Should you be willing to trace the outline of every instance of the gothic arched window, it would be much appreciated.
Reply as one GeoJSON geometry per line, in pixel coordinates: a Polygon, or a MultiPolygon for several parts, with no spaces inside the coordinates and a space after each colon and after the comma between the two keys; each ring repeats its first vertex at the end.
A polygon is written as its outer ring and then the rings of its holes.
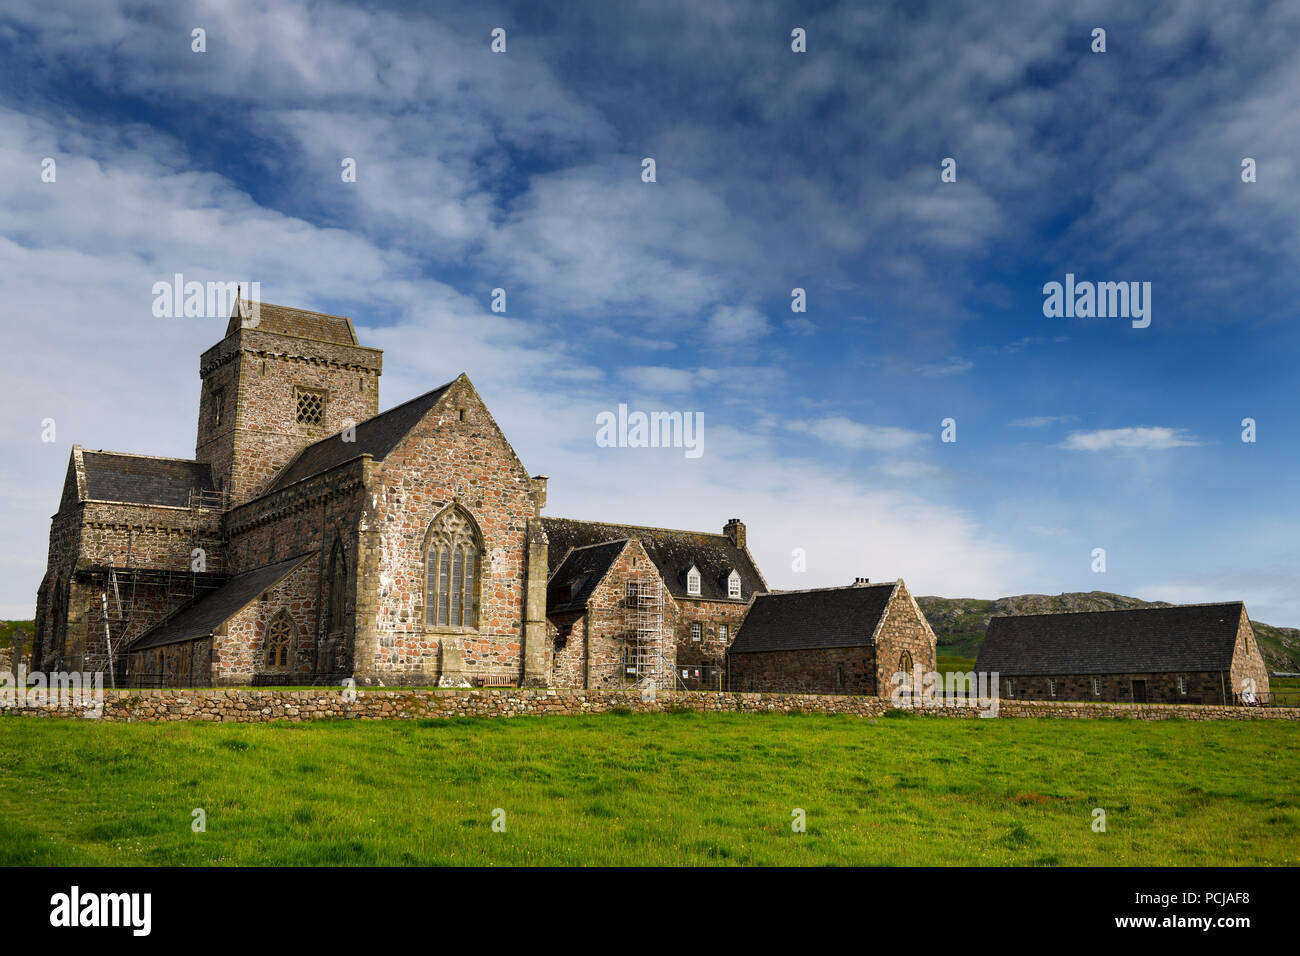
{"type": "Polygon", "coordinates": [[[271,621],[267,628],[265,661],[267,666],[273,668],[288,668],[296,628],[287,612],[281,611],[271,621]]]}
{"type": "Polygon", "coordinates": [[[331,555],[328,571],[327,635],[333,635],[344,630],[344,618],[346,606],[346,589],[347,575],[346,560],[341,543],[336,539],[331,555]]]}
{"type": "Polygon", "coordinates": [[[477,628],[479,607],[479,590],[483,552],[482,539],[472,518],[458,506],[452,506],[443,512],[433,523],[426,538],[425,622],[427,626],[453,628],[477,628]]]}

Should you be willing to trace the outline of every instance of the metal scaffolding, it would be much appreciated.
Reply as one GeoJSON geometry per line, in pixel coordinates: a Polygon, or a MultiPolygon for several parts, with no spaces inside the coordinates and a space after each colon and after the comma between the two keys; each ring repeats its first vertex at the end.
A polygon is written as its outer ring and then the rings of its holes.
{"type": "Polygon", "coordinates": [[[205,548],[201,570],[196,570],[193,555],[199,544],[204,515],[223,512],[229,509],[229,495],[224,492],[191,490],[189,495],[188,552],[179,556],[178,566],[156,567],[137,567],[134,554],[135,530],[129,528],[125,564],[92,565],[89,570],[92,592],[99,597],[104,644],[88,640],[83,667],[92,670],[107,670],[112,676],[119,668],[120,658],[129,643],[173,613],[225,581],[220,553],[205,548]],[[138,591],[141,586],[149,592],[151,601],[138,591]]]}
{"type": "Polygon", "coordinates": [[[626,582],[623,686],[648,686],[645,681],[651,681],[654,688],[668,690],[676,684],[676,674],[668,655],[670,635],[665,633],[663,584],[656,571],[629,574],[626,582]]]}

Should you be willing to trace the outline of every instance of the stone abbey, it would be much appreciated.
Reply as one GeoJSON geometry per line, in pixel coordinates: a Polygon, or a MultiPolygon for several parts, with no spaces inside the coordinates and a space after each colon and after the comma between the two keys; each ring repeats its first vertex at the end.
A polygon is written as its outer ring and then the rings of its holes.
{"type": "Polygon", "coordinates": [[[104,670],[118,686],[157,686],[333,683],[351,678],[364,685],[619,687],[652,679],[661,687],[722,687],[725,653],[752,597],[768,588],[746,546],[744,524],[732,519],[720,533],[700,533],[544,517],[548,478],[527,472],[466,375],[380,413],[378,390],[383,353],[360,345],[349,318],[239,300],[222,340],[203,354],[195,458],[184,460],[73,448],[50,540],[48,568],[38,592],[34,670],[104,670]]]}

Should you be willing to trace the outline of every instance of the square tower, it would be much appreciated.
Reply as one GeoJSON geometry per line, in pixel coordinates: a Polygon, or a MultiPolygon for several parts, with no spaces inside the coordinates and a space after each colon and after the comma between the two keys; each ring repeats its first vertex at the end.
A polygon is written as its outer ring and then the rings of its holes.
{"type": "Polygon", "coordinates": [[[225,338],[202,355],[200,364],[201,390],[195,460],[209,464],[218,489],[229,493],[232,507],[264,494],[278,472],[306,446],[378,414],[378,379],[382,370],[382,350],[360,347],[350,318],[241,300],[229,320],[225,338]]]}

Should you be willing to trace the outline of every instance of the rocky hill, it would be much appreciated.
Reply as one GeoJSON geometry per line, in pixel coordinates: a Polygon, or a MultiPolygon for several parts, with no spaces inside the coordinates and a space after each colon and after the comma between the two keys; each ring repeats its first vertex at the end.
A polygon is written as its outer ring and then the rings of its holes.
{"type": "MultiPolygon", "coordinates": [[[[1004,597],[995,600],[925,596],[916,599],[937,635],[940,654],[975,658],[992,616],[1170,606],[1167,602],[1150,602],[1135,598],[1106,592],[1093,591],[1052,595],[1032,594],[1004,597]]],[[[1300,672],[1300,629],[1280,627],[1252,621],[1257,641],[1270,671],[1300,672]]]]}

